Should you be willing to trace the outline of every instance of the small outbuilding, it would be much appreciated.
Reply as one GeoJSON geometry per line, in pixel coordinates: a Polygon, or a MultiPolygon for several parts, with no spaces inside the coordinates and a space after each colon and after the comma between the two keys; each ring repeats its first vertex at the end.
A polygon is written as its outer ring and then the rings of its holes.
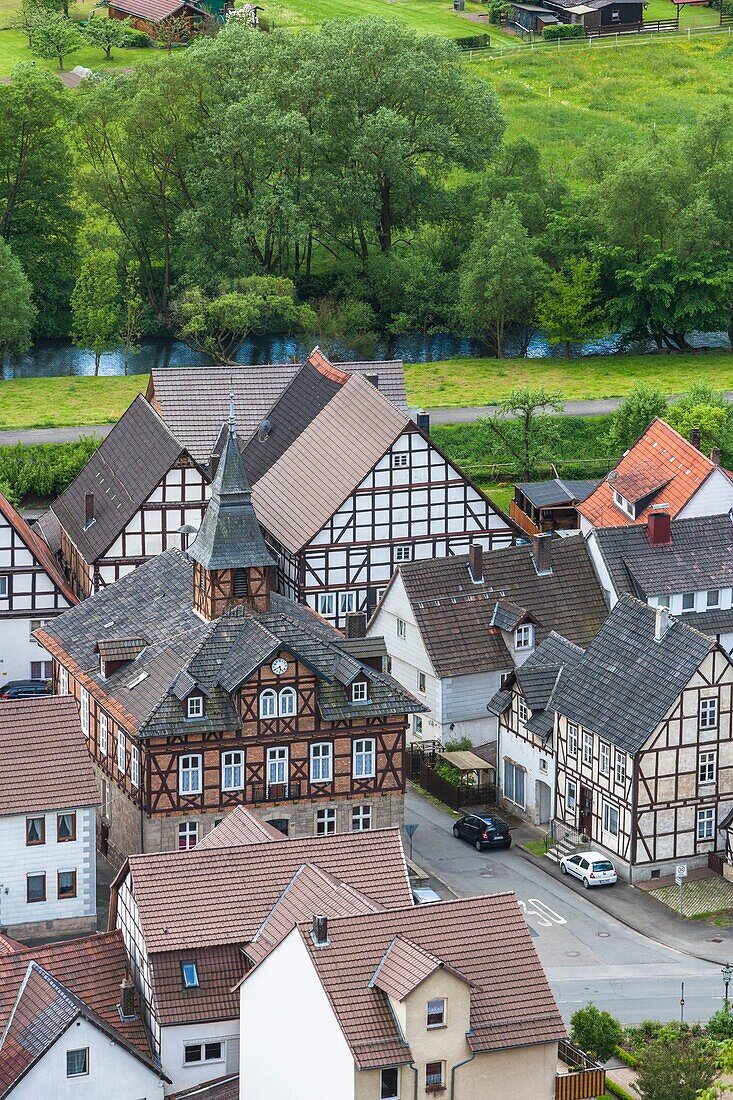
{"type": "Polygon", "coordinates": [[[123,20],[129,18],[136,29],[149,34],[153,33],[157,25],[170,18],[185,17],[189,24],[190,32],[195,33],[208,20],[212,18],[211,12],[193,0],[114,0],[108,6],[109,18],[123,20]]]}
{"type": "Polygon", "coordinates": [[[514,27],[538,36],[542,36],[544,29],[549,26],[556,26],[560,21],[557,16],[542,5],[527,3],[512,3],[508,20],[514,27]]]}
{"type": "Polygon", "coordinates": [[[612,33],[616,30],[641,28],[644,11],[648,4],[641,0],[588,0],[580,4],[575,0],[546,0],[546,6],[558,15],[562,23],[582,24],[587,34],[612,33]]]}

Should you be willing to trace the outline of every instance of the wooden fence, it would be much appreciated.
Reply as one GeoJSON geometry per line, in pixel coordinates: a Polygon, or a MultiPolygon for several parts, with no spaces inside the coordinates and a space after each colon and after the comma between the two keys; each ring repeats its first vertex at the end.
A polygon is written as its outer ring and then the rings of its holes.
{"type": "Polygon", "coordinates": [[[568,1073],[558,1073],[556,1079],[555,1100],[590,1100],[590,1098],[602,1097],[606,1092],[605,1071],[601,1065],[591,1059],[583,1052],[564,1039],[558,1043],[558,1059],[568,1067],[568,1073]]]}
{"type": "Polygon", "coordinates": [[[666,20],[646,21],[638,23],[622,25],[609,25],[591,29],[586,29],[586,38],[622,35],[627,35],[679,31],[679,18],[671,18],[666,20]]]}
{"type": "Polygon", "coordinates": [[[465,807],[494,804],[496,800],[496,786],[492,783],[479,782],[474,784],[454,784],[441,775],[435,770],[436,756],[435,751],[426,752],[412,745],[408,753],[408,775],[425,790],[456,811],[465,807]]]}

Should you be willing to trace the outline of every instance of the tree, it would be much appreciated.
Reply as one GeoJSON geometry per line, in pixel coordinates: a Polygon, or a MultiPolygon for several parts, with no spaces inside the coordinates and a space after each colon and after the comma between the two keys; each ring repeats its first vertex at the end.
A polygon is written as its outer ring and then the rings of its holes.
{"type": "Polygon", "coordinates": [[[215,295],[205,295],[199,287],[186,289],[172,305],[178,335],[197,350],[218,362],[232,364],[244,339],[253,331],[277,328],[308,329],[316,325],[316,318],[311,308],[297,303],[293,283],[286,279],[264,276],[253,276],[222,285],[215,295]]]}
{"type": "Polygon", "coordinates": [[[610,1013],[597,1008],[591,1001],[585,1008],[578,1009],[571,1017],[571,1039],[574,1044],[598,1061],[605,1063],[612,1057],[623,1036],[623,1027],[610,1013]]]}
{"type": "Polygon", "coordinates": [[[65,15],[57,11],[39,11],[33,25],[30,49],[33,54],[40,58],[57,60],[59,70],[63,70],[65,58],[83,46],[83,38],[79,27],[65,15]]]}
{"type": "Polygon", "coordinates": [[[451,311],[450,288],[451,278],[436,260],[424,253],[412,251],[398,258],[396,273],[399,287],[395,312],[389,325],[390,331],[397,334],[419,331],[425,346],[427,359],[431,360],[429,336],[445,327],[451,311]]]}
{"type": "Polygon", "coordinates": [[[491,344],[498,358],[503,356],[505,335],[510,325],[529,324],[535,313],[536,303],[547,277],[547,268],[538,256],[523,224],[516,203],[510,198],[494,205],[488,218],[478,229],[460,267],[460,307],[468,334],[491,344]]]}
{"type": "Polygon", "coordinates": [[[675,402],[669,405],[666,416],[667,422],[688,439],[693,429],[699,430],[701,434],[700,446],[708,454],[713,447],[725,448],[729,455],[731,450],[733,427],[733,409],[723,393],[715,390],[707,381],[701,380],[692,384],[684,394],[675,402]]]}
{"type": "Polygon", "coordinates": [[[22,268],[20,263],[6,243],[0,239],[0,379],[7,354],[22,354],[27,351],[31,344],[31,333],[36,315],[36,309],[32,302],[32,291],[30,283],[22,268]]]}
{"type": "Polygon", "coordinates": [[[571,344],[578,343],[600,336],[604,331],[603,313],[600,307],[599,264],[580,256],[568,262],[561,271],[552,273],[546,290],[539,303],[538,320],[551,345],[564,344],[567,356],[571,355],[571,344]]]}
{"type": "Polygon", "coordinates": [[[696,1100],[699,1091],[710,1087],[716,1076],[716,1061],[714,1051],[706,1040],[683,1034],[670,1041],[659,1040],[646,1046],[640,1054],[637,1069],[636,1088],[643,1100],[696,1100]]]}
{"type": "Polygon", "coordinates": [[[129,18],[122,20],[112,19],[108,17],[91,17],[95,14],[93,10],[84,32],[85,36],[91,43],[104,51],[104,57],[108,62],[112,57],[112,47],[122,47],[133,24],[129,18]]]}
{"type": "Polygon", "coordinates": [[[100,363],[103,352],[119,346],[122,320],[120,302],[119,260],[115,252],[110,249],[91,250],[83,257],[78,277],[71,298],[72,321],[73,325],[72,338],[75,345],[83,349],[92,349],[95,357],[95,375],[99,374],[100,363]]]}
{"type": "Polygon", "coordinates": [[[139,263],[135,260],[129,260],[125,267],[125,275],[123,293],[123,318],[122,335],[124,343],[124,374],[128,375],[129,356],[139,350],[136,342],[140,338],[142,318],[144,313],[144,303],[141,293],[139,274],[139,263]]]}
{"type": "Polygon", "coordinates": [[[522,478],[529,478],[535,466],[541,445],[539,428],[541,418],[539,414],[548,409],[559,411],[564,407],[561,395],[541,388],[524,387],[514,389],[501,401],[494,416],[486,418],[482,421],[504,444],[509,452],[520,462],[522,478]],[[519,422],[520,434],[518,444],[507,431],[502,423],[502,418],[510,418],[519,422]]]}
{"type": "Polygon", "coordinates": [[[174,47],[189,39],[191,31],[190,20],[184,15],[172,15],[153,24],[152,29],[152,37],[158,47],[166,50],[170,54],[174,47]]]}
{"type": "Polygon", "coordinates": [[[610,447],[616,453],[622,453],[634,443],[654,419],[665,417],[667,410],[667,400],[665,394],[659,387],[640,381],[631,389],[614,414],[610,434],[610,447]]]}

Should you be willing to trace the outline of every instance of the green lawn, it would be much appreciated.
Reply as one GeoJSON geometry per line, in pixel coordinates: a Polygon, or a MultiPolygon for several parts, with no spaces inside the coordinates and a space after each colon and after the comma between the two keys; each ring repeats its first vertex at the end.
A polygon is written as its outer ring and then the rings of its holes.
{"type": "MultiPolygon", "coordinates": [[[[437,34],[450,38],[473,35],[488,32],[493,41],[517,42],[515,38],[499,31],[496,27],[480,24],[452,11],[452,0],[272,0],[267,6],[267,15],[276,25],[298,28],[315,28],[329,18],[354,18],[378,15],[388,18],[396,18],[422,32],[437,34]]],[[[486,13],[486,5],[467,0],[466,14],[486,13]]]]}
{"type": "Polygon", "coordinates": [[[147,374],[123,377],[76,377],[19,379],[0,382],[0,430],[7,430],[40,427],[97,425],[117,421],[137,393],[146,389],[148,378],[147,374]]]}

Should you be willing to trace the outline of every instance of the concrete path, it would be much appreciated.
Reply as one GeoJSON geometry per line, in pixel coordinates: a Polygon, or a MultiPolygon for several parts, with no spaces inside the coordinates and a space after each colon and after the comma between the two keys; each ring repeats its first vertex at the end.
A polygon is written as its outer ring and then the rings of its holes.
{"type": "Polygon", "coordinates": [[[636,1088],[637,1075],[636,1070],[628,1066],[619,1058],[615,1056],[606,1064],[606,1077],[622,1088],[628,1093],[633,1096],[638,1095],[636,1088]]]}
{"type": "Polygon", "coordinates": [[[5,431],[0,431],[0,447],[14,445],[19,443],[28,444],[40,444],[74,442],[85,436],[105,437],[111,430],[114,424],[106,424],[97,426],[45,428],[5,431]]]}

